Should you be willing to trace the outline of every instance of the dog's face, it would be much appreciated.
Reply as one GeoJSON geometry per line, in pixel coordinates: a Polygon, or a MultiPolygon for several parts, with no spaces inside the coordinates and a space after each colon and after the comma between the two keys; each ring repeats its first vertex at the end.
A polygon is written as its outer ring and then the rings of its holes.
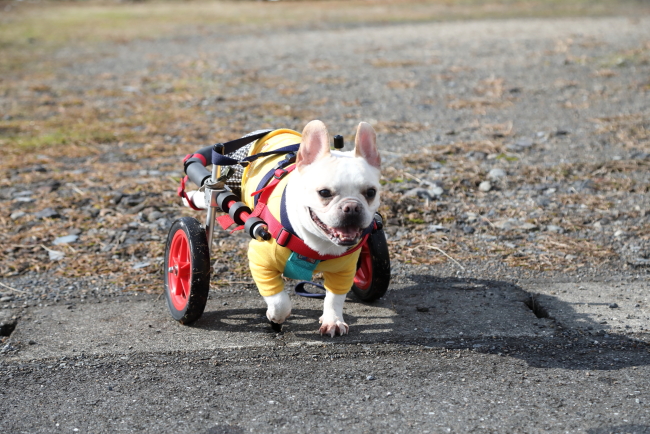
{"type": "Polygon", "coordinates": [[[323,240],[328,241],[338,246],[350,246],[360,242],[362,231],[371,224],[374,214],[379,207],[380,177],[380,159],[376,146],[376,136],[372,127],[366,123],[359,124],[355,140],[355,150],[348,152],[330,151],[329,136],[324,124],[319,121],[312,121],[304,129],[300,149],[297,155],[297,166],[300,184],[293,191],[299,192],[299,201],[294,201],[302,208],[299,213],[299,223],[305,231],[323,240]]]}

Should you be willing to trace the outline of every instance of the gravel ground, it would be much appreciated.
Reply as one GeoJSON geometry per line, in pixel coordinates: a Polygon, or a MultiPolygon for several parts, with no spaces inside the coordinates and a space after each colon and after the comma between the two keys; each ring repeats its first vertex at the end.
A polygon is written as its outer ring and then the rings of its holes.
{"type": "MultiPolygon", "coordinates": [[[[180,209],[174,193],[182,156],[198,147],[264,127],[289,127],[300,130],[309,119],[322,118],[334,133],[344,133],[349,147],[356,122],[367,119],[377,128],[384,161],[383,213],[387,216],[389,241],[396,271],[420,264],[440,273],[514,278],[561,278],[565,276],[603,278],[616,274],[648,276],[650,256],[650,169],[649,107],[650,33],[646,17],[581,20],[517,20],[281,31],[260,39],[262,31],[243,34],[220,30],[194,37],[133,41],[123,45],[106,45],[88,52],[62,50],[56,54],[56,75],[15,77],[16,86],[0,98],[5,120],[23,117],[28,107],[36,119],[78,109],[81,117],[95,112],[124,139],[117,143],[44,149],[27,163],[15,154],[5,163],[0,200],[4,206],[1,297],[3,307],[41,303],[51,300],[139,291],[160,292],[160,267],[166,232],[174,218],[192,213],[180,209]],[[157,104],[179,118],[143,117],[138,110],[154,110],[157,104]],[[123,131],[144,132],[149,142],[131,142],[123,131]]],[[[224,285],[248,280],[244,262],[245,237],[220,234],[214,280],[224,285]]]]}
{"type": "MultiPolygon", "coordinates": [[[[81,51],[68,48],[53,54],[54,70],[6,78],[0,105],[8,129],[15,120],[102,122],[94,147],[71,144],[41,148],[28,156],[12,151],[1,165],[0,328],[7,334],[24,307],[144,297],[155,301],[162,288],[161,264],[166,232],[174,218],[193,213],[181,209],[175,193],[183,156],[196,148],[265,127],[300,128],[317,117],[350,144],[356,123],[369,120],[377,129],[384,165],[383,207],[392,257],[393,285],[433,283],[433,276],[513,282],[647,281],[650,274],[650,138],[649,134],[650,18],[627,18],[486,21],[284,30],[203,29],[194,36],[131,41],[81,51]]],[[[268,331],[277,349],[239,348],[219,352],[141,353],[0,362],[0,419],[7,432],[90,432],[190,430],[214,434],[290,430],[300,432],[465,432],[483,429],[489,432],[648,432],[648,348],[635,334],[557,328],[554,338],[482,339],[470,337],[463,343],[414,338],[398,344],[289,346],[268,331]]],[[[221,234],[217,242],[211,295],[253,296],[245,261],[245,236],[221,234]]],[[[2,351],[11,357],[19,346],[4,336],[2,351]]],[[[647,310],[647,299],[641,299],[638,309],[647,310]]]]}

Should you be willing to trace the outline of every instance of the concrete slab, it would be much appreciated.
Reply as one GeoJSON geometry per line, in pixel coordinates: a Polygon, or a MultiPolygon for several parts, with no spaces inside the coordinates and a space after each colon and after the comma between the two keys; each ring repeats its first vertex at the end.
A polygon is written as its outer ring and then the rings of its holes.
{"type": "Polygon", "coordinates": [[[624,334],[629,333],[640,333],[647,334],[650,329],[650,283],[639,279],[631,281],[552,283],[545,282],[521,283],[522,288],[531,293],[536,294],[540,305],[547,311],[549,315],[565,327],[574,329],[595,330],[602,330],[608,333],[624,334]]]}
{"type": "Polygon", "coordinates": [[[267,326],[263,299],[253,292],[225,293],[213,292],[203,317],[191,327],[178,324],[170,317],[163,299],[132,300],[34,308],[26,311],[11,337],[12,341],[20,344],[21,350],[14,356],[22,360],[67,356],[83,353],[90,355],[180,351],[301,344],[343,343],[408,342],[428,340],[459,340],[486,336],[512,337],[550,335],[554,331],[539,325],[545,321],[537,318],[523,302],[527,294],[515,286],[493,282],[452,279],[434,280],[424,277],[421,283],[393,287],[383,299],[371,305],[349,300],[345,307],[345,316],[350,328],[350,335],[333,339],[318,335],[318,318],[321,313],[322,301],[293,296],[293,311],[282,335],[278,336],[267,326]]]}

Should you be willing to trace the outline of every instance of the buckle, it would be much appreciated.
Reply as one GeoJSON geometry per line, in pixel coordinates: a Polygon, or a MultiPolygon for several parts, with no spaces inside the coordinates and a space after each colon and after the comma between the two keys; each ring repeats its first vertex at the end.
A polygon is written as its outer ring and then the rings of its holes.
{"type": "Polygon", "coordinates": [[[276,169],[274,173],[274,178],[279,180],[283,178],[288,172],[284,169],[276,169]]]}
{"type": "Polygon", "coordinates": [[[282,247],[286,247],[292,235],[291,233],[284,228],[282,228],[278,234],[276,238],[276,243],[282,247]]]}

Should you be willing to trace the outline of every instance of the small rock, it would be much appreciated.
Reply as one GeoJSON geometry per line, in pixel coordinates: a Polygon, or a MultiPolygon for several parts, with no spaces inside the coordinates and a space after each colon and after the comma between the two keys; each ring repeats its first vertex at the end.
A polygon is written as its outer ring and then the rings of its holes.
{"type": "Polygon", "coordinates": [[[505,170],[498,168],[494,168],[492,169],[491,169],[487,176],[489,179],[496,180],[503,178],[505,178],[507,175],[505,171],[505,170]]]}
{"type": "Polygon", "coordinates": [[[429,191],[430,194],[433,198],[440,197],[444,194],[444,190],[442,187],[438,186],[433,186],[429,191]]]}
{"type": "Polygon", "coordinates": [[[40,218],[38,219],[53,218],[60,218],[60,214],[55,210],[52,208],[46,208],[42,210],[36,213],[35,212],[35,217],[40,218]]]}
{"type": "Polygon", "coordinates": [[[164,216],[163,215],[161,212],[157,211],[153,211],[148,214],[147,215],[147,220],[150,222],[154,222],[160,218],[164,216]]]}
{"type": "MultiPolygon", "coordinates": [[[[433,192],[433,189],[428,189],[420,187],[416,187],[405,192],[403,197],[417,197],[430,200],[440,195],[433,192]]],[[[434,187],[438,193],[440,189],[441,191],[440,187],[434,187]]],[[[442,194],[442,192],[439,193],[442,194]]]]}
{"type": "Polygon", "coordinates": [[[366,378],[366,380],[371,381],[375,380],[376,378],[374,376],[370,375],[369,374],[366,378]]]}
{"type": "Polygon", "coordinates": [[[65,255],[63,252],[47,249],[50,261],[57,261],[62,259],[66,256],[65,255]]]}
{"type": "Polygon", "coordinates": [[[134,269],[138,269],[145,268],[151,265],[151,263],[149,262],[138,262],[131,267],[134,269]]]}
{"type": "Polygon", "coordinates": [[[483,192],[488,192],[492,189],[492,185],[490,181],[482,181],[479,186],[479,190],[483,192]]]}
{"type": "Polygon", "coordinates": [[[532,147],[534,144],[533,140],[529,138],[521,138],[511,144],[506,146],[506,149],[513,151],[521,151],[532,147]]]}
{"type": "Polygon", "coordinates": [[[545,227],[547,232],[557,233],[561,234],[565,232],[565,230],[561,227],[554,225],[549,225],[545,227]]]}
{"type": "Polygon", "coordinates": [[[434,232],[441,231],[445,232],[450,230],[442,225],[434,224],[432,224],[428,226],[427,231],[430,232],[434,232]]]}
{"type": "Polygon", "coordinates": [[[516,220],[512,219],[503,219],[505,220],[500,220],[493,222],[494,227],[501,230],[509,230],[516,224],[516,220]]]}
{"type": "Polygon", "coordinates": [[[572,261],[576,259],[577,257],[577,256],[569,254],[565,255],[565,257],[566,261],[572,261]]]}
{"type": "Polygon", "coordinates": [[[609,308],[614,309],[619,307],[617,303],[610,303],[608,306],[609,308]]]}
{"type": "Polygon", "coordinates": [[[56,180],[51,180],[44,189],[45,191],[52,192],[56,191],[60,188],[61,184],[61,182],[56,180]]]}
{"type": "Polygon", "coordinates": [[[144,202],[145,198],[138,195],[126,195],[122,197],[121,203],[127,206],[132,207],[142,204],[144,202]]]}
{"type": "Polygon", "coordinates": [[[120,192],[116,192],[111,199],[111,203],[112,203],[115,205],[119,204],[124,196],[124,193],[120,192]]]}
{"type": "Polygon", "coordinates": [[[519,230],[527,232],[532,231],[538,230],[539,229],[537,225],[530,223],[522,223],[516,228],[519,230]]]}
{"type": "Polygon", "coordinates": [[[163,229],[170,229],[172,222],[165,218],[161,218],[155,221],[156,225],[163,229]]]}
{"type": "Polygon", "coordinates": [[[475,228],[469,225],[465,225],[463,228],[463,232],[466,234],[472,234],[475,232],[475,228]]]}
{"type": "Polygon", "coordinates": [[[27,215],[25,212],[21,211],[15,211],[10,215],[10,219],[12,220],[16,220],[27,215]]]}
{"type": "Polygon", "coordinates": [[[614,234],[615,237],[622,237],[627,235],[625,231],[621,230],[616,230],[614,234]]]}
{"type": "Polygon", "coordinates": [[[544,208],[549,206],[551,204],[551,200],[548,198],[544,196],[538,196],[535,200],[536,204],[544,208]]]}
{"type": "Polygon", "coordinates": [[[14,197],[27,197],[32,195],[34,191],[30,190],[26,190],[24,191],[16,192],[11,195],[14,197]]]}
{"type": "Polygon", "coordinates": [[[59,237],[53,240],[52,244],[54,245],[67,244],[72,243],[77,241],[79,237],[78,235],[67,235],[65,236],[59,237]]]}

